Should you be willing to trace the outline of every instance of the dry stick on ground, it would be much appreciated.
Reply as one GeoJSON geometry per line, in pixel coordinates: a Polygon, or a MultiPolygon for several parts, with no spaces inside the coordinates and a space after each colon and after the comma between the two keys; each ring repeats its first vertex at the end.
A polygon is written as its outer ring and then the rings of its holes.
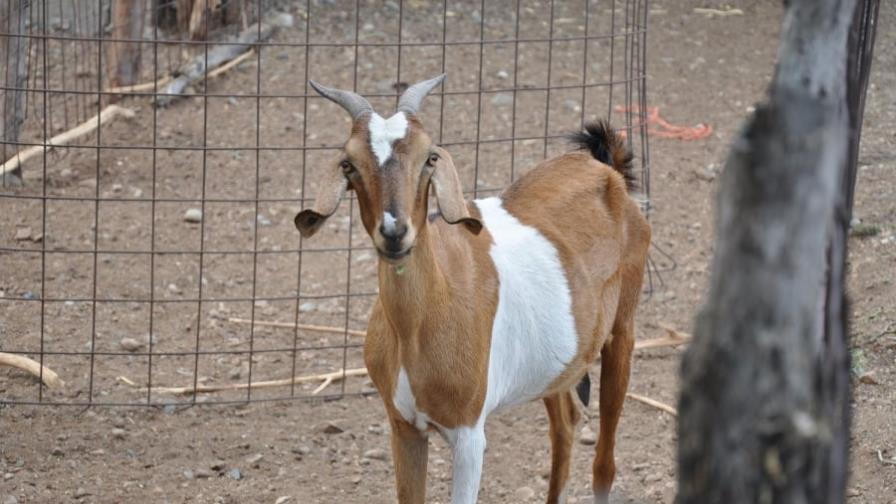
{"type": "MultiPolygon", "coordinates": [[[[295,329],[338,334],[342,334],[347,333],[354,336],[364,337],[367,331],[349,329],[347,331],[343,328],[305,324],[298,324],[281,322],[261,321],[257,320],[253,323],[257,326],[273,327],[291,329],[295,329]]],[[[253,320],[240,318],[228,318],[229,322],[241,324],[252,324],[253,320]]]]}
{"type": "MultiPolygon", "coordinates": [[[[148,82],[127,86],[113,87],[105,90],[106,93],[117,93],[122,94],[151,91],[166,85],[174,78],[170,76],[165,76],[154,82],[148,82]]],[[[254,49],[250,49],[234,59],[210,72],[207,77],[209,79],[217,77],[246,60],[255,54],[254,49]]]]}
{"type": "MultiPolygon", "coordinates": [[[[367,374],[366,368],[356,368],[344,371],[340,370],[328,373],[294,377],[290,379],[284,379],[255,382],[251,384],[251,388],[266,388],[284,386],[294,384],[320,381],[321,383],[310,395],[316,395],[334,382],[350,376],[363,376],[367,374]]],[[[196,387],[157,387],[152,389],[153,392],[167,394],[182,394],[205,393],[234,390],[240,390],[249,388],[249,384],[245,383],[220,385],[200,385],[196,387]]],[[[691,336],[679,332],[666,325],[660,325],[670,333],[669,337],[636,342],[635,349],[652,348],[685,344],[691,336]]],[[[345,329],[333,327],[275,322],[255,321],[255,325],[307,330],[343,334],[345,329]]],[[[677,414],[674,408],[646,397],[635,394],[627,394],[633,399],[658,408],[674,415],[677,414]]],[[[132,387],[139,387],[136,383],[124,376],[119,376],[118,380],[132,387]]],[[[249,319],[229,318],[229,322],[242,323],[253,323],[249,319]]],[[[349,334],[363,337],[366,332],[355,330],[349,330],[349,334]]]]}
{"type": "Polygon", "coordinates": [[[57,388],[64,387],[65,383],[56,373],[45,366],[43,366],[38,362],[21,355],[0,352],[0,366],[7,366],[21,369],[42,380],[45,385],[49,388],[57,388]]]}
{"type": "Polygon", "coordinates": [[[160,106],[167,106],[190,85],[202,79],[214,69],[219,67],[250,49],[251,44],[264,40],[271,36],[274,30],[273,25],[262,23],[260,26],[256,23],[240,33],[237,38],[204,51],[197,55],[190,61],[180,67],[176,72],[176,77],[161,91],[165,95],[156,97],[156,104],[160,106]]]}
{"type": "MultiPolygon", "coordinates": [[[[355,369],[341,370],[327,373],[295,377],[290,379],[286,379],[252,382],[251,389],[287,386],[294,384],[321,381],[327,384],[340,380],[345,377],[362,376],[367,374],[366,368],[359,368],[355,369]]],[[[152,392],[157,393],[178,395],[182,394],[205,393],[246,389],[250,387],[249,383],[239,383],[237,384],[215,385],[199,385],[195,387],[153,387],[152,392]]],[[[136,383],[124,376],[119,376],[117,380],[134,387],[139,387],[136,383]]],[[[140,387],[144,392],[146,387],[140,387]]]]}
{"type": "MultiPolygon", "coordinates": [[[[667,337],[652,339],[648,340],[636,341],[634,348],[637,350],[660,347],[681,345],[688,342],[691,338],[691,336],[675,329],[669,325],[664,323],[657,324],[668,333],[667,337]]],[[[274,327],[288,329],[295,329],[338,334],[344,334],[346,330],[338,327],[303,324],[297,324],[285,322],[267,321],[257,320],[253,322],[257,326],[274,327]]],[[[229,318],[228,321],[232,323],[245,324],[252,324],[253,320],[241,318],[229,318]]],[[[367,331],[349,329],[347,333],[354,336],[364,337],[367,331]]]]}
{"type": "Polygon", "coordinates": [[[634,400],[638,401],[666,412],[673,416],[677,416],[677,410],[671,406],[666,404],[644,396],[637,394],[631,393],[627,393],[626,396],[634,400]]]}
{"type": "MultiPolygon", "coordinates": [[[[57,146],[63,145],[77,138],[93,131],[99,126],[106,123],[120,115],[131,119],[135,114],[133,110],[114,105],[108,105],[99,114],[94,116],[72,129],[55,136],[46,142],[46,151],[48,152],[57,146]]],[[[18,152],[0,166],[0,175],[12,172],[29,159],[44,152],[44,145],[35,145],[18,152]]]]}

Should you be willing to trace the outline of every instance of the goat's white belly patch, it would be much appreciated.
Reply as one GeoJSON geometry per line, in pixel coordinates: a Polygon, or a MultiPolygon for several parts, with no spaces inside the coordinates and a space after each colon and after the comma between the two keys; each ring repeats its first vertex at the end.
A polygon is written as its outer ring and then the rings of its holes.
{"type": "Polygon", "coordinates": [[[499,288],[499,299],[492,332],[487,391],[484,414],[505,406],[527,402],[540,396],[555,379],[559,377],[577,353],[578,339],[572,309],[571,293],[564,269],[555,246],[535,228],[524,224],[504,209],[500,198],[494,197],[475,201],[481,213],[484,226],[488,229],[494,241],[489,252],[498,274],[499,288]]]}

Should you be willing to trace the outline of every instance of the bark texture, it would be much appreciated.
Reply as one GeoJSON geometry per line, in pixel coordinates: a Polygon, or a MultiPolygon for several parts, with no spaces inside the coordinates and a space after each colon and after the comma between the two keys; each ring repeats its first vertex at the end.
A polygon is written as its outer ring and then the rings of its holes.
{"type": "MultiPolygon", "coordinates": [[[[112,13],[113,27],[112,36],[116,39],[142,39],[145,16],[145,0],[115,0],[112,6],[112,13]]],[[[141,62],[141,43],[131,43],[117,42],[112,46],[111,63],[111,80],[110,87],[126,86],[136,83],[139,77],[141,62]]]]}
{"type": "MultiPolygon", "coordinates": [[[[849,415],[849,367],[844,290],[846,239],[864,87],[859,91],[847,79],[857,45],[873,46],[873,22],[871,38],[854,35],[863,28],[852,22],[855,13],[876,1],[822,0],[790,0],[787,5],[777,67],[767,104],[760,106],[733,146],[719,185],[715,253],[708,300],[698,316],[694,339],[682,362],[682,391],[679,404],[679,503],[839,503],[845,500],[849,415]]],[[[870,60],[869,53],[863,67],[865,84],[870,60]]]]}
{"type": "MultiPolygon", "coordinates": [[[[2,130],[3,154],[2,159],[6,159],[19,149],[18,144],[20,131],[25,119],[24,100],[28,77],[28,39],[22,36],[26,34],[26,23],[28,19],[29,0],[5,0],[0,5],[0,26],[9,36],[0,37],[0,58],[4,65],[3,116],[2,130]]],[[[21,182],[21,167],[11,172],[3,174],[3,185],[14,182],[21,182]]]]}

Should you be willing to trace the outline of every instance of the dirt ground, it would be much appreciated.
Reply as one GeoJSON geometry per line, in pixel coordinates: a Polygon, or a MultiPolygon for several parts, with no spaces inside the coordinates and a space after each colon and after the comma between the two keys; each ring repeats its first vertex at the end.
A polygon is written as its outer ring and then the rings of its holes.
{"type": "MultiPolygon", "coordinates": [[[[303,293],[298,318],[306,323],[363,328],[376,285],[374,255],[363,247],[350,254],[335,248],[368,243],[350,203],[344,202],[324,233],[307,242],[300,273],[294,252],[300,243],[291,221],[301,196],[315,194],[315,173],[328,153],[317,150],[252,150],[258,137],[265,146],[327,145],[339,142],[348,124],[342,113],[320,100],[311,100],[304,115],[301,98],[228,97],[228,93],[302,94],[305,75],[304,48],[286,47],[263,51],[261,73],[254,59],[209,84],[209,91],[221,97],[187,99],[157,113],[139,98],[124,101],[138,116],[103,129],[103,144],[151,146],[154,116],[158,122],[156,143],[177,149],[108,149],[70,148],[50,157],[47,169],[47,201],[45,311],[42,325],[40,303],[26,300],[41,292],[41,255],[0,251],[0,350],[36,352],[41,348],[67,355],[48,355],[45,362],[68,382],[64,391],[41,391],[43,401],[139,402],[147,397],[116,378],[123,375],[144,387],[151,377],[153,385],[217,384],[253,381],[362,366],[358,339],[345,343],[343,336],[241,326],[227,321],[231,317],[292,321],[296,316],[295,291],[303,293]],[[189,208],[203,208],[202,225],[182,221],[189,208]],[[212,147],[246,147],[241,150],[189,150],[205,141],[212,147]],[[126,336],[139,346],[133,355],[121,355],[126,336]],[[346,265],[350,264],[351,296],[346,317],[346,265]],[[96,195],[108,200],[99,204],[69,199],[96,195]],[[99,249],[94,297],[94,235],[99,249]],[[206,254],[200,266],[198,253],[202,235],[206,254]],[[307,165],[305,182],[296,178],[307,165]]],[[[260,402],[247,405],[193,405],[183,396],[152,397],[152,402],[181,401],[163,408],[0,406],[0,503],[98,502],[244,503],[395,502],[386,419],[377,395],[355,395],[337,400],[260,402]]],[[[676,269],[662,273],[663,285],[640,307],[638,339],[662,337],[661,322],[689,331],[709,277],[716,177],[739,125],[762,95],[772,73],[781,18],[780,1],[727,1],[744,14],[713,18],[693,12],[695,7],[724,7],[715,1],[650,1],[648,60],[649,99],[671,123],[713,125],[714,135],[700,142],[650,139],[654,242],[676,260],[676,269]]],[[[850,256],[850,293],[853,304],[854,412],[849,503],[896,503],[896,465],[883,463],[896,458],[896,117],[896,11],[896,5],[882,1],[874,66],[867,100],[850,256]]],[[[541,404],[533,403],[490,418],[481,502],[543,502],[549,467],[548,423],[541,404]]],[[[616,502],[672,502],[675,491],[675,418],[630,400],[618,431],[616,502]]],[[[467,187],[502,187],[510,180],[509,143],[483,144],[478,174],[472,170],[474,153],[476,95],[452,95],[446,102],[443,130],[467,187]]],[[[637,352],[629,390],[675,405],[680,349],[664,348],[637,352]]],[[[24,228],[41,235],[41,201],[0,196],[0,230],[1,247],[41,249],[40,241],[15,238],[24,228]]],[[[394,49],[370,46],[359,51],[359,86],[368,93],[389,94],[397,71],[376,63],[394,60],[394,49]]],[[[314,49],[310,62],[313,78],[336,85],[351,86],[353,48],[314,49]]],[[[310,40],[353,41],[352,2],[325,2],[310,40]]],[[[480,46],[453,46],[447,51],[448,91],[475,90],[480,46]]],[[[428,500],[449,502],[450,453],[443,439],[431,438],[428,500]]],[[[510,87],[514,44],[496,44],[483,50],[485,88],[510,87]]],[[[391,6],[362,2],[361,42],[385,42],[397,26],[391,6]]],[[[508,93],[483,94],[482,139],[510,137],[508,93]]],[[[440,42],[442,30],[427,30],[442,8],[405,1],[404,35],[410,39],[440,42]]],[[[544,92],[519,92],[516,136],[544,134],[544,92]]],[[[440,72],[441,48],[411,47],[402,52],[402,80],[412,81],[440,72]]],[[[574,128],[580,119],[581,90],[552,92],[550,132],[574,128]]],[[[576,443],[568,503],[582,502],[589,493],[593,447],[576,443]]],[[[554,50],[552,84],[581,83],[581,44],[554,50]]],[[[479,3],[450,4],[449,41],[477,37],[479,3]]],[[[38,386],[22,374],[0,369],[0,401],[38,401],[38,386]]],[[[546,46],[521,43],[519,82],[544,85],[546,46]]],[[[555,36],[575,36],[583,31],[579,2],[556,2],[555,36]]],[[[513,22],[502,2],[490,2],[485,18],[489,38],[513,36],[513,22]]],[[[546,37],[545,3],[525,2],[521,34],[546,37]]],[[[45,186],[40,161],[27,165],[24,188],[1,188],[3,196],[38,196],[45,186]]],[[[516,141],[514,170],[523,171],[542,155],[542,141],[516,141]]],[[[308,395],[317,383],[252,392],[252,399],[308,395]]],[[[589,81],[600,81],[609,61],[598,41],[590,50],[589,81]]],[[[276,41],[304,42],[303,8],[292,8],[297,27],[279,31],[276,41]]],[[[605,89],[591,88],[586,101],[588,115],[605,114],[605,89]]],[[[604,2],[591,10],[592,28],[607,30],[610,12],[604,2]]],[[[244,400],[245,391],[201,396],[201,400],[244,400]]],[[[367,391],[364,379],[347,381],[345,392],[367,391]]],[[[423,111],[437,118],[439,100],[433,97],[423,111]]],[[[392,106],[391,98],[376,98],[374,106],[392,106]]],[[[548,152],[561,152],[563,143],[551,141],[548,152]]],[[[323,393],[342,392],[340,383],[323,393]]],[[[589,424],[597,425],[594,404],[589,424]]]]}

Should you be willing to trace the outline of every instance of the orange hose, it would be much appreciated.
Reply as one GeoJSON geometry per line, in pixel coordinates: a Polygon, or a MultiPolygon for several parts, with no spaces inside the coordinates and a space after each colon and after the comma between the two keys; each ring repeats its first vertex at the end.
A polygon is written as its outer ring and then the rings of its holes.
{"type": "MultiPolygon", "coordinates": [[[[677,139],[687,141],[692,141],[704,139],[710,136],[713,131],[711,126],[702,123],[692,127],[673,125],[660,116],[659,111],[659,107],[648,107],[645,121],[648,135],[656,137],[677,139]]],[[[633,113],[638,114],[639,110],[636,106],[630,109],[622,106],[615,106],[614,111],[622,113],[633,113]]],[[[633,128],[642,126],[640,124],[635,124],[633,128]]],[[[622,132],[624,137],[626,132],[622,132]]]]}

